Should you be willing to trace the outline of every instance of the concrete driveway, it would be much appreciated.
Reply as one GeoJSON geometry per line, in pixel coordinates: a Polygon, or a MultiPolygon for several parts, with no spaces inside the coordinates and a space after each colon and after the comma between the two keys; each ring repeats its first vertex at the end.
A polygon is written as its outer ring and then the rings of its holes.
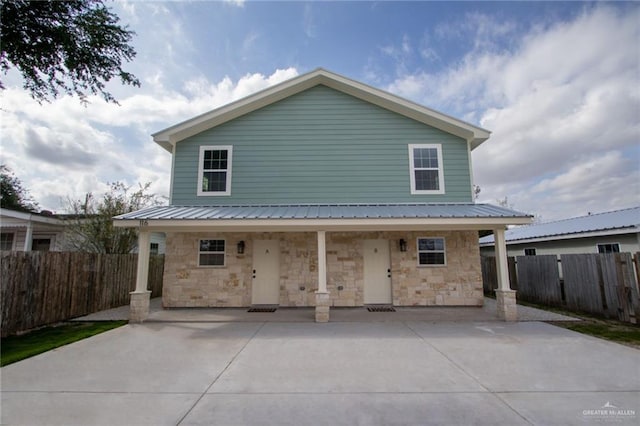
{"type": "Polygon", "coordinates": [[[128,325],[12,365],[2,368],[2,424],[13,425],[378,425],[508,425],[637,424],[640,420],[640,351],[579,334],[541,322],[506,323],[495,321],[441,322],[419,321],[391,321],[387,322],[336,322],[324,324],[301,322],[162,322],[128,325]]]}

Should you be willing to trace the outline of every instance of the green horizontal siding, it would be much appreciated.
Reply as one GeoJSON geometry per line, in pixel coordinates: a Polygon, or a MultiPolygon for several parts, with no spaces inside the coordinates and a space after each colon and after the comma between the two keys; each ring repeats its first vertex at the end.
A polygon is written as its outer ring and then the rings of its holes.
{"type": "Polygon", "coordinates": [[[193,205],[287,203],[374,203],[397,202],[471,202],[471,194],[467,144],[462,139],[324,86],[318,86],[179,142],[176,149],[172,203],[176,205],[193,205]],[[441,143],[445,174],[445,195],[410,195],[408,144],[441,143]],[[199,148],[202,145],[233,145],[233,162],[231,196],[196,197],[199,148]]]}

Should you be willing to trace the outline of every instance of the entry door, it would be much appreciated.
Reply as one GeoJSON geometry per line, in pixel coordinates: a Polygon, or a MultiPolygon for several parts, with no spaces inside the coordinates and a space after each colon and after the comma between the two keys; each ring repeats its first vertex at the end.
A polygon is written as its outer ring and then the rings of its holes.
{"type": "Polygon", "coordinates": [[[386,240],[364,240],[363,244],[364,258],[364,304],[391,304],[392,302],[389,242],[386,240]]]}
{"type": "Polygon", "coordinates": [[[253,242],[253,272],[252,295],[252,304],[264,304],[279,305],[280,274],[279,251],[279,240],[258,240],[253,242]]]}

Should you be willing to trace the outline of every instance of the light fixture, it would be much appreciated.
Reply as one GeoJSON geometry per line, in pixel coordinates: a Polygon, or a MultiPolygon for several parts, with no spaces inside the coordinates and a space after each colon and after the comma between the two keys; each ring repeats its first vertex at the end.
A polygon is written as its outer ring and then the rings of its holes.
{"type": "Polygon", "coordinates": [[[245,249],[245,242],[243,241],[239,241],[237,245],[237,253],[239,254],[243,254],[245,249]]]}
{"type": "Polygon", "coordinates": [[[406,252],[407,250],[407,244],[406,240],[402,239],[400,239],[399,242],[400,251],[402,252],[406,252]]]}

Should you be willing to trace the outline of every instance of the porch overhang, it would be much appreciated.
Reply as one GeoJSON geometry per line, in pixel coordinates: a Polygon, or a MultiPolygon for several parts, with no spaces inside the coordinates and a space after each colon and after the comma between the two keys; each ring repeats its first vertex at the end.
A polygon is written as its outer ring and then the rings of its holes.
{"type": "Polygon", "coordinates": [[[142,227],[150,231],[169,231],[183,232],[207,230],[224,232],[251,231],[261,232],[340,231],[375,231],[434,230],[446,229],[451,230],[482,230],[531,223],[533,217],[516,211],[486,204],[401,204],[367,205],[354,204],[350,205],[298,205],[256,206],[214,206],[200,207],[178,206],[158,206],[119,216],[113,219],[116,227],[142,227]]]}

